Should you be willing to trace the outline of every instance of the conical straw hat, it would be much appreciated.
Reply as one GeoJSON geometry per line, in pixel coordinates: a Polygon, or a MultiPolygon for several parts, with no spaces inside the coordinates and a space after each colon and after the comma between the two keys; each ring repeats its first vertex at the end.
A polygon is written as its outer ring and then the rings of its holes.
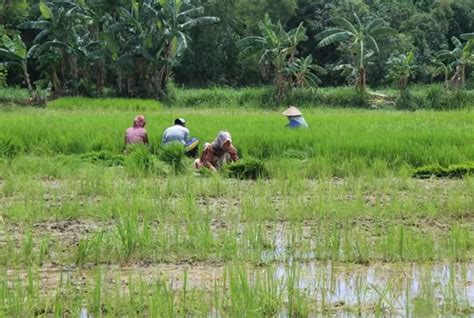
{"type": "Polygon", "coordinates": [[[287,110],[282,113],[283,115],[288,116],[301,116],[302,114],[296,107],[292,106],[290,106],[287,110]]]}

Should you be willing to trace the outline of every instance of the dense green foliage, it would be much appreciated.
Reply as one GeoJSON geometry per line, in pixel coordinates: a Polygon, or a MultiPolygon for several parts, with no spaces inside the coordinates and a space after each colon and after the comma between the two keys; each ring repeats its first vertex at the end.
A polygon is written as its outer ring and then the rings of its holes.
{"type": "Polygon", "coordinates": [[[472,33],[474,29],[474,3],[468,0],[418,1],[384,1],[336,0],[328,1],[288,0],[270,1],[230,0],[223,3],[209,0],[173,1],[135,0],[108,1],[92,0],[45,1],[33,0],[9,1],[0,6],[1,32],[5,32],[13,40],[19,33],[30,53],[19,60],[10,56],[3,56],[3,62],[19,62],[17,66],[9,65],[8,82],[19,84],[25,79],[28,85],[28,71],[37,87],[50,87],[55,95],[70,94],[166,97],[170,76],[179,85],[207,86],[211,84],[241,86],[276,82],[277,97],[287,90],[284,85],[300,84],[334,86],[352,81],[364,85],[366,75],[369,86],[388,84],[389,60],[413,52],[413,61],[418,67],[413,70],[412,82],[421,83],[444,81],[456,86],[472,85],[472,33]],[[263,59],[256,55],[241,54],[242,48],[238,43],[246,39],[253,39],[254,49],[265,37],[261,30],[270,30],[273,24],[280,29],[273,38],[273,46],[286,60],[283,64],[266,54],[263,59]],[[298,30],[296,40],[286,45],[278,39],[278,35],[291,34],[292,30],[298,30]],[[323,66],[326,72],[319,72],[317,79],[311,67],[323,66]],[[394,30],[387,36],[382,36],[390,28],[394,30]]]}

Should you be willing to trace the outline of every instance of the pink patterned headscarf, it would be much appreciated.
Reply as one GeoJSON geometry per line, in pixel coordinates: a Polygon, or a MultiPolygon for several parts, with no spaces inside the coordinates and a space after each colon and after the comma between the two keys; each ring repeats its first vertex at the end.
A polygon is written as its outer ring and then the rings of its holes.
{"type": "Polygon", "coordinates": [[[222,146],[226,141],[230,141],[232,144],[232,141],[230,133],[226,131],[220,131],[217,136],[213,143],[214,145],[220,148],[222,148],[222,146]]]}
{"type": "Polygon", "coordinates": [[[144,127],[146,123],[145,118],[143,115],[137,115],[134,119],[133,123],[133,127],[136,128],[142,128],[144,127]]]}

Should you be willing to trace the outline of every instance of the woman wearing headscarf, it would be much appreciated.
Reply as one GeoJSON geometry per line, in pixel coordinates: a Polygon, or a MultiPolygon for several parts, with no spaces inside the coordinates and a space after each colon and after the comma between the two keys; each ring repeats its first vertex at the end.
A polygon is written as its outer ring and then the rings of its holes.
{"type": "Polygon", "coordinates": [[[148,144],[148,135],[146,129],[144,128],[146,124],[145,118],[143,115],[139,115],[135,117],[133,122],[133,126],[129,128],[126,130],[125,139],[125,143],[126,145],[135,144],[148,144]]]}
{"type": "Polygon", "coordinates": [[[296,107],[292,106],[290,106],[287,110],[282,113],[284,115],[288,117],[289,122],[286,127],[293,128],[307,128],[309,127],[304,118],[302,114],[296,107]]]}
{"type": "Polygon", "coordinates": [[[231,162],[239,160],[237,151],[233,145],[230,133],[226,131],[220,131],[217,136],[215,140],[211,143],[204,144],[204,149],[200,159],[196,159],[195,164],[195,168],[199,169],[203,167],[206,167],[214,171],[220,168],[223,164],[227,162],[231,162]]]}

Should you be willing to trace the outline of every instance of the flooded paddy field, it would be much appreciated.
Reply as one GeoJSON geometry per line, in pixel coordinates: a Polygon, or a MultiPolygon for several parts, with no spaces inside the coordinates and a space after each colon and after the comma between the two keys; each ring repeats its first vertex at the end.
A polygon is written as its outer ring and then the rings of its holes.
{"type": "MultiPolygon", "coordinates": [[[[474,316],[474,181],[470,174],[455,178],[413,178],[414,167],[432,164],[447,166],[468,161],[474,154],[471,111],[449,112],[384,113],[350,110],[308,110],[307,120],[317,128],[299,132],[283,132],[277,115],[256,110],[203,112],[185,109],[181,115],[195,125],[195,133],[204,141],[210,140],[220,128],[206,125],[211,117],[231,131],[242,158],[255,158],[264,164],[268,174],[249,180],[233,179],[225,169],[216,174],[192,170],[192,160],[184,158],[179,167],[159,160],[160,147],[156,143],[140,155],[122,155],[123,128],[135,114],[123,112],[38,110],[30,111],[12,110],[0,118],[6,129],[4,138],[11,138],[0,160],[0,316],[89,317],[147,316],[152,317],[323,317],[387,317],[474,316]],[[63,135],[59,138],[49,130],[53,126],[63,135]],[[264,130],[262,138],[253,138],[264,130]]],[[[157,141],[162,128],[150,122],[150,135],[157,141]]],[[[175,114],[166,109],[161,115],[174,118],[175,114]]]]}
{"type": "Polygon", "coordinates": [[[443,314],[469,315],[474,312],[474,271],[472,237],[474,229],[471,191],[472,179],[452,180],[439,179],[421,180],[398,177],[384,178],[334,178],[314,180],[274,180],[240,181],[218,177],[181,176],[170,179],[128,179],[103,173],[100,178],[48,180],[14,180],[15,190],[0,198],[4,213],[0,229],[2,294],[5,313],[57,314],[69,316],[84,315],[129,315],[137,311],[158,315],[187,313],[193,316],[317,316],[401,316],[443,314]],[[169,308],[156,307],[155,300],[168,298],[169,308]],[[108,185],[104,191],[90,191],[87,187],[96,187],[96,182],[108,185]]]}

